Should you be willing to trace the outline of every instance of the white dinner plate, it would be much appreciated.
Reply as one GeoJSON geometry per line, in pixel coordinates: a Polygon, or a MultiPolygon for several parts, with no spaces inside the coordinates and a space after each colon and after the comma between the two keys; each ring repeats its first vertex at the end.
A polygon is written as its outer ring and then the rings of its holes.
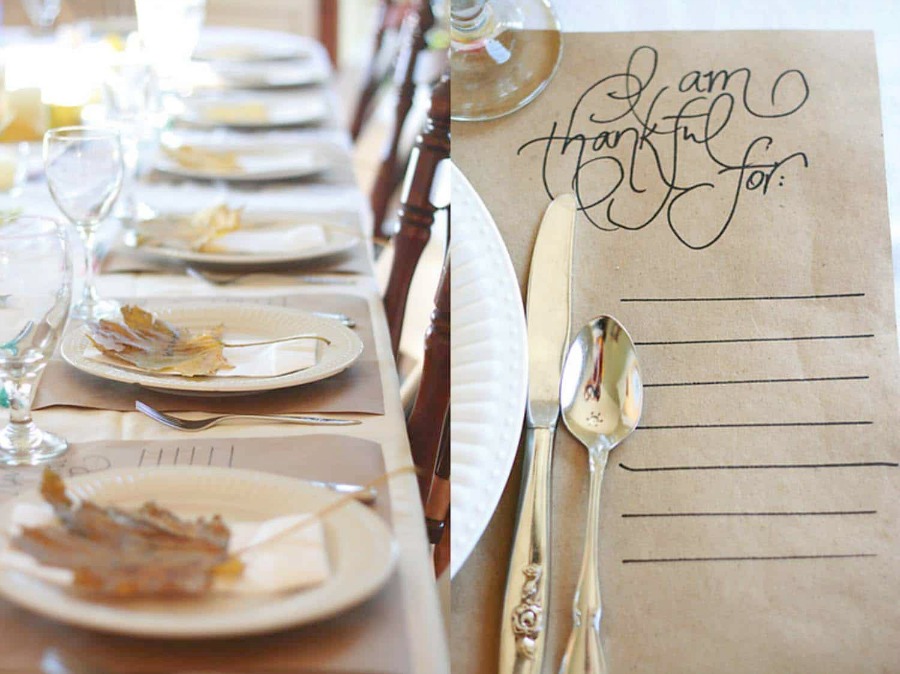
{"type": "Polygon", "coordinates": [[[527,392],[527,344],[525,318],[518,282],[506,248],[489,212],[472,186],[455,165],[450,165],[454,231],[450,246],[453,273],[451,279],[451,311],[453,318],[453,338],[451,344],[451,473],[453,477],[452,502],[451,577],[459,570],[481,537],[501,497],[517,452],[527,392]]]}
{"type": "MultiPolygon", "coordinates": [[[[245,253],[230,250],[226,252],[204,252],[166,246],[162,243],[149,243],[132,247],[136,252],[150,256],[185,261],[185,262],[215,265],[273,265],[316,260],[345,253],[357,246],[361,240],[358,229],[322,223],[320,218],[310,215],[269,212],[256,212],[242,216],[242,222],[252,229],[255,223],[263,223],[267,221],[276,221],[281,229],[292,225],[315,224],[322,228],[325,238],[324,244],[294,249],[287,247],[281,251],[245,253]]],[[[191,217],[187,215],[171,217],[191,217]]]]}
{"type": "Polygon", "coordinates": [[[357,360],[363,351],[363,343],[354,332],[335,320],[284,307],[246,303],[214,302],[167,304],[147,302],[143,308],[152,311],[162,319],[182,327],[200,330],[223,326],[225,337],[233,341],[252,341],[270,339],[312,332],[329,340],[331,344],[319,343],[316,363],[306,369],[278,376],[254,377],[201,376],[197,377],[151,373],[94,359],[87,355],[92,346],[83,325],[75,326],[66,332],[60,350],[62,357],[72,366],[84,372],[104,379],[181,393],[222,395],[271,390],[306,384],[333,376],[345,370],[357,360]]]}
{"type": "MultiPolygon", "coordinates": [[[[200,599],[97,601],[14,570],[0,570],[0,592],[7,600],[54,620],[98,630],[144,637],[187,638],[233,636],[266,632],[325,619],[357,605],[382,587],[395,567],[398,549],[390,531],[382,519],[355,500],[323,517],[325,540],[331,573],[325,583],[294,592],[253,595],[214,594],[200,599]]],[[[278,516],[316,511],[338,498],[334,493],[297,479],[260,472],[228,468],[172,466],[162,467],[117,469],[66,479],[67,490],[76,497],[90,499],[100,504],[135,508],[151,500],[183,517],[221,515],[225,521],[260,521],[278,516]]],[[[21,503],[37,504],[43,501],[35,489],[0,507],[0,531],[8,532],[14,506],[21,503]]]]}
{"type": "Polygon", "coordinates": [[[183,99],[173,116],[175,120],[206,128],[225,127],[244,129],[257,129],[286,127],[315,124],[328,118],[332,111],[326,96],[320,89],[287,94],[283,93],[264,93],[254,94],[244,92],[227,96],[202,96],[183,99]],[[264,119],[257,116],[258,112],[264,112],[264,119]]]}
{"type": "Polygon", "coordinates": [[[254,146],[221,144],[209,147],[197,144],[197,148],[225,152],[235,152],[242,169],[234,172],[204,167],[187,168],[164,153],[160,152],[155,168],[161,172],[185,178],[208,180],[223,180],[237,182],[249,182],[303,178],[315,175],[331,167],[331,159],[320,144],[296,144],[254,146]]]}
{"type": "Polygon", "coordinates": [[[193,56],[198,60],[225,63],[271,61],[309,58],[322,50],[322,46],[311,38],[283,32],[257,29],[213,27],[203,29],[193,56]]]}

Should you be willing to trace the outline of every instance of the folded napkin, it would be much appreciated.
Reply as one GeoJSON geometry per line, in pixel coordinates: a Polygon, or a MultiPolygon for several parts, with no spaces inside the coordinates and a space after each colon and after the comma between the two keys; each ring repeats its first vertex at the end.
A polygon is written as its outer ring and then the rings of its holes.
{"type": "MultiPolygon", "coordinates": [[[[211,376],[220,377],[271,377],[283,375],[311,367],[316,364],[318,340],[306,339],[265,345],[234,348],[224,347],[223,354],[234,369],[222,370],[211,376]]],[[[149,373],[149,371],[108,357],[90,344],[85,350],[84,356],[92,360],[120,368],[143,373],[149,373]]],[[[259,336],[235,338],[224,335],[221,341],[236,344],[257,341],[267,339],[259,336]]],[[[151,373],[165,376],[170,373],[151,373]]],[[[181,376],[176,373],[169,376],[181,376]]]]}
{"type": "Polygon", "coordinates": [[[322,225],[306,224],[284,228],[264,229],[240,229],[219,236],[206,246],[205,250],[212,252],[224,252],[258,254],[281,253],[287,251],[293,251],[322,246],[328,242],[322,225]]]}
{"type": "MultiPolygon", "coordinates": [[[[243,594],[260,594],[293,591],[320,584],[328,578],[330,571],[323,526],[320,520],[310,523],[267,544],[262,544],[310,517],[307,513],[274,518],[260,522],[228,522],[231,533],[229,552],[233,554],[250,545],[257,546],[237,555],[246,567],[238,578],[215,578],[215,591],[243,594]]],[[[3,549],[0,553],[0,567],[17,570],[34,577],[59,585],[70,585],[73,581],[73,574],[71,570],[41,565],[29,555],[17,550],[3,549]]],[[[16,536],[23,526],[33,527],[51,525],[56,521],[50,504],[17,504],[12,512],[10,534],[16,536]]]]}

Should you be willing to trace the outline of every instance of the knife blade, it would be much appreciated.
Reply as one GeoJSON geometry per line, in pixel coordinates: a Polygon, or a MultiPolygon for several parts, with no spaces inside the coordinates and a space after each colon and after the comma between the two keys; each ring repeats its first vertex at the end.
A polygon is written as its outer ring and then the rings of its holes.
{"type": "Polygon", "coordinates": [[[523,472],[516,525],[507,579],[501,628],[499,674],[541,674],[546,638],[545,622],[549,599],[550,554],[549,545],[552,451],[559,414],[559,384],[564,354],[569,342],[572,252],[577,204],[573,194],[565,194],[554,199],[543,216],[532,256],[526,299],[526,312],[529,359],[528,394],[523,449],[523,472]]]}

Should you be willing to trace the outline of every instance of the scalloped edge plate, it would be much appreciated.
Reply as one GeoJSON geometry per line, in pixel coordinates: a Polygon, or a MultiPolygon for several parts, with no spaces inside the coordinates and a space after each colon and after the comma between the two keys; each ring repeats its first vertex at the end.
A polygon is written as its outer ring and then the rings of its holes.
{"type": "MultiPolygon", "coordinates": [[[[326,619],[361,603],[381,588],[393,574],[399,551],[390,529],[376,514],[354,501],[324,517],[325,538],[332,574],[322,584],[295,592],[271,595],[213,595],[205,598],[178,600],[91,601],[62,588],[11,570],[0,570],[0,594],[16,604],[54,620],[106,632],[158,638],[223,637],[267,632],[326,619]]],[[[256,520],[318,509],[340,497],[325,489],[291,477],[233,468],[168,466],[164,467],[115,469],[65,480],[70,493],[102,503],[136,508],[149,499],[185,516],[220,514],[227,520],[256,520]]],[[[7,531],[13,507],[19,503],[39,503],[41,498],[35,489],[0,507],[0,530],[7,531]]]]}
{"type": "Polygon", "coordinates": [[[452,484],[451,507],[453,524],[451,546],[451,578],[459,570],[478,542],[499,502],[518,450],[527,394],[527,337],[524,310],[519,284],[505,245],[490,214],[475,190],[455,165],[450,165],[454,231],[450,246],[452,270],[451,283],[451,314],[454,320],[451,346],[451,466],[452,484]]]}

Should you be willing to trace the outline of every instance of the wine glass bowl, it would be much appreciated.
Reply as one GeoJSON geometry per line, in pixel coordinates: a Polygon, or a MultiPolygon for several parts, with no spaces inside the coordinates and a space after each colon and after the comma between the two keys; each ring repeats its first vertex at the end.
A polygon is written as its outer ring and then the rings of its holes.
{"type": "Polygon", "coordinates": [[[0,404],[10,409],[10,421],[0,432],[0,465],[32,465],[50,460],[66,451],[68,445],[64,439],[39,429],[31,418],[31,404],[42,373],[55,348],[68,317],[71,298],[72,268],[70,251],[65,227],[49,218],[21,216],[0,223],[0,386],[0,404]]]}
{"type": "Polygon", "coordinates": [[[479,121],[498,118],[516,111],[535,99],[552,79],[561,60],[562,44],[559,24],[548,0],[451,0],[450,21],[451,31],[451,118],[458,121],[479,121]]]}
{"type": "Polygon", "coordinates": [[[117,130],[101,127],[62,127],[49,130],[44,136],[44,164],[48,187],[55,203],[68,220],[74,225],[82,240],[85,252],[85,277],[81,300],[73,310],[73,316],[81,319],[94,320],[114,312],[117,307],[115,303],[100,300],[94,285],[96,266],[95,241],[97,230],[108,215],[122,187],[124,171],[122,143],[117,130]]]}

